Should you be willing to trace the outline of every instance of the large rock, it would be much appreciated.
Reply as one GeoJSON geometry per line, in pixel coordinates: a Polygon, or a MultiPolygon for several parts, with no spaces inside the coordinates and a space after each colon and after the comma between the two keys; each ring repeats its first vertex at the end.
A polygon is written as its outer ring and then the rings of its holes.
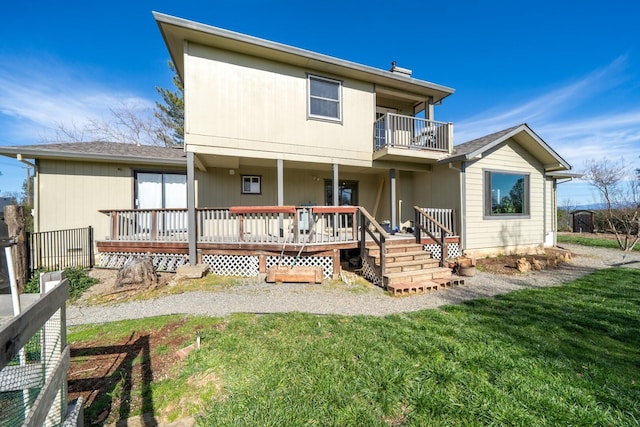
{"type": "Polygon", "coordinates": [[[158,284],[158,280],[151,258],[147,257],[137,257],[126,262],[118,274],[115,285],[117,287],[123,287],[130,286],[145,287],[155,286],[158,284]]]}
{"type": "Polygon", "coordinates": [[[519,259],[518,258],[516,265],[517,270],[522,273],[527,273],[531,271],[531,264],[526,260],[527,259],[523,257],[519,259]]]}

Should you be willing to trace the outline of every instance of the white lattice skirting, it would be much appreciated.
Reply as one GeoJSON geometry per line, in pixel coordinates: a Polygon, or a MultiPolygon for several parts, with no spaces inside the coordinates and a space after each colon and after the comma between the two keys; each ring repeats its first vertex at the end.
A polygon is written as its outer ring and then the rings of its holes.
{"type": "Polygon", "coordinates": [[[333,275],[333,258],[329,256],[299,257],[296,261],[296,257],[290,256],[283,256],[282,258],[278,256],[266,256],[266,267],[269,268],[276,265],[287,266],[293,266],[291,265],[310,267],[317,267],[319,266],[323,268],[323,279],[331,279],[333,275]]]}
{"type": "Polygon", "coordinates": [[[362,259],[362,276],[369,281],[374,284],[378,286],[382,286],[382,279],[376,272],[376,268],[372,265],[370,259],[365,255],[362,259]]]}
{"type": "MultiPolygon", "coordinates": [[[[432,258],[440,260],[442,255],[440,244],[429,244],[423,245],[424,249],[432,254],[432,258]]],[[[458,257],[462,255],[460,249],[459,243],[448,243],[448,254],[449,258],[453,258],[458,257]]]]}
{"type": "Polygon", "coordinates": [[[184,254],[157,254],[114,252],[101,252],[98,266],[102,268],[119,269],[123,267],[126,262],[134,258],[147,256],[151,258],[155,269],[158,271],[174,272],[179,267],[188,263],[188,255],[184,254]]]}
{"type": "Polygon", "coordinates": [[[221,255],[205,254],[203,257],[203,263],[208,264],[213,275],[227,276],[254,277],[259,274],[259,257],[252,255],[221,255]]]}
{"type": "MultiPolygon", "coordinates": [[[[259,255],[224,255],[204,254],[203,263],[208,264],[213,275],[224,276],[255,277],[259,275],[259,255]]],[[[157,271],[174,272],[180,266],[188,264],[188,254],[157,254],[114,252],[101,252],[99,256],[99,268],[121,269],[127,261],[138,257],[147,256],[151,257],[154,266],[157,271]]],[[[291,256],[266,256],[266,268],[276,265],[290,266],[294,264],[300,266],[319,266],[323,268],[323,278],[330,279],[333,275],[333,260],[332,256],[312,257],[302,257],[298,258],[291,256]]]]}

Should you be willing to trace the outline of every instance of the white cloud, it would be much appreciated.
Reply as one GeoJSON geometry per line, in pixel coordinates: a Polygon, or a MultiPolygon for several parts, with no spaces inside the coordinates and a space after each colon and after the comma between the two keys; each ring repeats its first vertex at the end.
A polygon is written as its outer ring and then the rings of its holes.
{"type": "Polygon", "coordinates": [[[148,108],[153,108],[153,102],[128,92],[115,91],[105,85],[89,80],[91,72],[72,69],[53,60],[36,62],[13,58],[2,58],[0,62],[0,125],[3,129],[3,135],[0,144],[7,145],[33,144],[55,136],[55,130],[62,124],[69,127],[76,126],[81,127],[92,120],[100,120],[108,117],[110,108],[116,108],[123,103],[130,103],[148,108]]]}
{"type": "MultiPolygon", "coordinates": [[[[456,141],[463,142],[526,122],[557,152],[572,165],[574,169],[579,171],[587,160],[607,158],[617,160],[623,157],[628,167],[640,167],[640,102],[629,105],[617,105],[616,111],[609,111],[602,99],[616,96],[616,90],[627,90],[624,86],[628,79],[623,73],[627,64],[627,56],[621,56],[605,67],[595,71],[576,81],[550,91],[532,100],[528,100],[519,105],[511,106],[499,106],[482,114],[456,123],[456,141]]],[[[559,188],[559,198],[571,198],[579,204],[595,203],[598,194],[593,193],[586,182],[581,181],[562,184],[559,188]]]]}
{"type": "Polygon", "coordinates": [[[456,123],[456,140],[462,142],[466,141],[522,123],[534,123],[538,126],[555,123],[559,116],[582,104],[593,102],[593,98],[621,84],[626,80],[622,73],[626,65],[627,60],[626,56],[621,56],[602,69],[596,70],[579,80],[550,91],[532,100],[528,100],[520,105],[510,106],[498,106],[490,109],[478,115],[456,123]]]}

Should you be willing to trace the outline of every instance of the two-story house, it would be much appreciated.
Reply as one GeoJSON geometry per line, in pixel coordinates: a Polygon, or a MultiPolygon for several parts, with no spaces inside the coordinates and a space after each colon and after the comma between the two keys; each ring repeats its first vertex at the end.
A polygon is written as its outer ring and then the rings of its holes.
{"type": "MultiPolygon", "coordinates": [[[[93,223],[104,264],[118,265],[126,254],[153,252],[165,258],[158,265],[205,262],[220,274],[254,275],[284,260],[324,267],[326,277],[336,276],[342,262],[363,251],[368,240],[385,253],[385,243],[404,235],[441,257],[470,253],[526,252],[555,244],[556,184],[571,167],[525,123],[454,147],[453,123],[435,120],[435,108],[455,91],[448,87],[413,78],[410,71],[393,64],[388,71],[158,13],[153,14],[184,86],[185,106],[184,150],[99,144],[15,147],[2,147],[0,154],[37,159],[36,224],[41,230],[72,226],[79,221],[93,223]],[[55,201],[66,190],[76,192],[68,198],[85,200],[81,213],[61,215],[55,201]]],[[[377,272],[384,275],[384,266],[377,265],[377,272]]]]}

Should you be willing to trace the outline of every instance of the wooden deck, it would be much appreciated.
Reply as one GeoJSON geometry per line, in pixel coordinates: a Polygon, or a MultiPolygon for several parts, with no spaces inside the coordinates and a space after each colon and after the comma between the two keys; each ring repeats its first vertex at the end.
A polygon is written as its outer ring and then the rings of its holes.
{"type": "MultiPolygon", "coordinates": [[[[196,232],[197,262],[209,264],[214,272],[217,267],[223,275],[254,275],[263,273],[275,263],[291,262],[309,266],[323,266],[325,278],[338,277],[341,267],[341,254],[345,251],[363,251],[362,239],[366,240],[365,245],[400,239],[418,241],[438,255],[442,252],[439,248],[444,247],[439,230],[453,228],[454,216],[451,210],[435,209],[425,211],[416,223],[427,234],[387,233],[372,217],[365,218],[364,208],[351,206],[316,206],[306,207],[284,206],[251,206],[222,209],[196,209],[196,232]],[[236,264],[245,266],[236,268],[236,264]]],[[[137,210],[101,211],[111,217],[111,233],[108,239],[97,242],[100,267],[119,268],[132,256],[151,255],[157,269],[171,271],[187,262],[189,253],[187,211],[182,209],[158,209],[154,210],[137,210]]],[[[460,240],[454,236],[446,236],[446,244],[457,244],[460,240]]]]}

